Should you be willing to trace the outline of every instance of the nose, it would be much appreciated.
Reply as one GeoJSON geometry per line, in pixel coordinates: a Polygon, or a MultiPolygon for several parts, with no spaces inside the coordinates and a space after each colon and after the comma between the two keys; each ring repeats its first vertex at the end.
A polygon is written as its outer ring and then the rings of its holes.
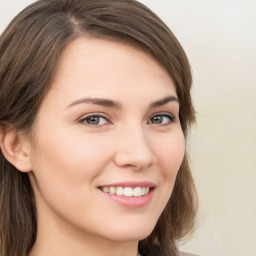
{"type": "Polygon", "coordinates": [[[156,155],[154,154],[152,146],[153,146],[148,137],[147,139],[146,133],[140,125],[134,125],[125,128],[120,134],[117,139],[117,149],[115,155],[115,162],[118,166],[131,168],[135,170],[140,170],[145,169],[149,167],[157,161],[156,155]]]}

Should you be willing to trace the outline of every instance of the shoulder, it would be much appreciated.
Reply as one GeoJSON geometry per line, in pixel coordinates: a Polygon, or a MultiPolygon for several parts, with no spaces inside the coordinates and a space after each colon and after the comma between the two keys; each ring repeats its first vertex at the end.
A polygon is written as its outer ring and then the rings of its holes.
{"type": "Polygon", "coordinates": [[[198,255],[185,252],[179,252],[179,256],[200,256],[198,255]]]}

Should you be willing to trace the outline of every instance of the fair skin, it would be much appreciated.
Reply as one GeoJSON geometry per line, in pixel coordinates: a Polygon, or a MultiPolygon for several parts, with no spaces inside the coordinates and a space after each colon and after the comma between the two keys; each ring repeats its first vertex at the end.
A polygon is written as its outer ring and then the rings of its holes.
{"type": "Polygon", "coordinates": [[[137,256],[138,241],[149,236],[171,195],[178,171],[184,157],[185,147],[184,137],[179,120],[179,105],[174,85],[166,71],[149,55],[131,46],[120,43],[97,39],[80,38],[70,43],[61,56],[56,73],[49,90],[42,103],[32,131],[33,142],[23,143],[30,161],[22,171],[28,172],[35,194],[38,216],[38,233],[36,242],[29,256],[53,256],[57,255],[68,256],[72,255],[109,256],[137,256]],[[136,186],[139,192],[139,196],[110,195],[109,188],[127,187],[134,193],[136,186]]]}

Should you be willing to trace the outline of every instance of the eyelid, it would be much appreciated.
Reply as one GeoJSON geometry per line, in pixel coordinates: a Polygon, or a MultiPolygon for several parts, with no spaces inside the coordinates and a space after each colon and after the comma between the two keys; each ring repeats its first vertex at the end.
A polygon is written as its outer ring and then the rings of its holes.
{"type": "MultiPolygon", "coordinates": [[[[156,112],[158,113],[153,113],[155,114],[151,115],[148,122],[155,116],[160,116],[169,117],[170,119],[170,123],[172,123],[176,122],[177,118],[176,119],[175,115],[172,114],[167,112],[156,112]]],[[[162,125],[167,125],[165,124],[159,124],[162,125]]]]}
{"type": "Polygon", "coordinates": [[[95,128],[103,126],[103,125],[107,125],[111,123],[111,121],[109,117],[102,113],[88,113],[90,114],[86,114],[82,116],[82,117],[78,119],[78,123],[91,127],[95,127],[95,128]],[[91,118],[89,117],[99,117],[103,118],[107,121],[106,124],[93,125],[87,124],[84,122],[87,118],[91,118]]]}
{"type": "MultiPolygon", "coordinates": [[[[94,113],[89,113],[82,116],[82,117],[78,119],[78,123],[83,124],[83,125],[96,128],[99,127],[106,125],[108,125],[112,123],[110,117],[103,113],[99,113],[98,112],[94,113]],[[106,123],[104,124],[97,124],[93,125],[85,122],[86,119],[91,117],[100,117],[105,119],[106,121],[106,123]]],[[[149,119],[147,123],[151,124],[155,124],[150,121],[154,116],[159,116],[168,117],[170,120],[170,122],[162,124],[158,124],[158,125],[162,126],[170,124],[175,122],[177,119],[174,115],[168,112],[159,112],[152,114],[149,118],[149,119]]]]}

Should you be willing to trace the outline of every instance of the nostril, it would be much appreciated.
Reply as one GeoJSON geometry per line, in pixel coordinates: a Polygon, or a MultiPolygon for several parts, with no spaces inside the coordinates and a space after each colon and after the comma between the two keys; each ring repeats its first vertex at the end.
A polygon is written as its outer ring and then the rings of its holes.
{"type": "Polygon", "coordinates": [[[139,171],[149,167],[155,162],[155,158],[154,154],[150,152],[146,152],[142,153],[143,152],[137,152],[136,154],[136,149],[134,152],[130,152],[120,151],[116,153],[115,158],[115,163],[120,167],[130,168],[136,171],[139,171]]]}

